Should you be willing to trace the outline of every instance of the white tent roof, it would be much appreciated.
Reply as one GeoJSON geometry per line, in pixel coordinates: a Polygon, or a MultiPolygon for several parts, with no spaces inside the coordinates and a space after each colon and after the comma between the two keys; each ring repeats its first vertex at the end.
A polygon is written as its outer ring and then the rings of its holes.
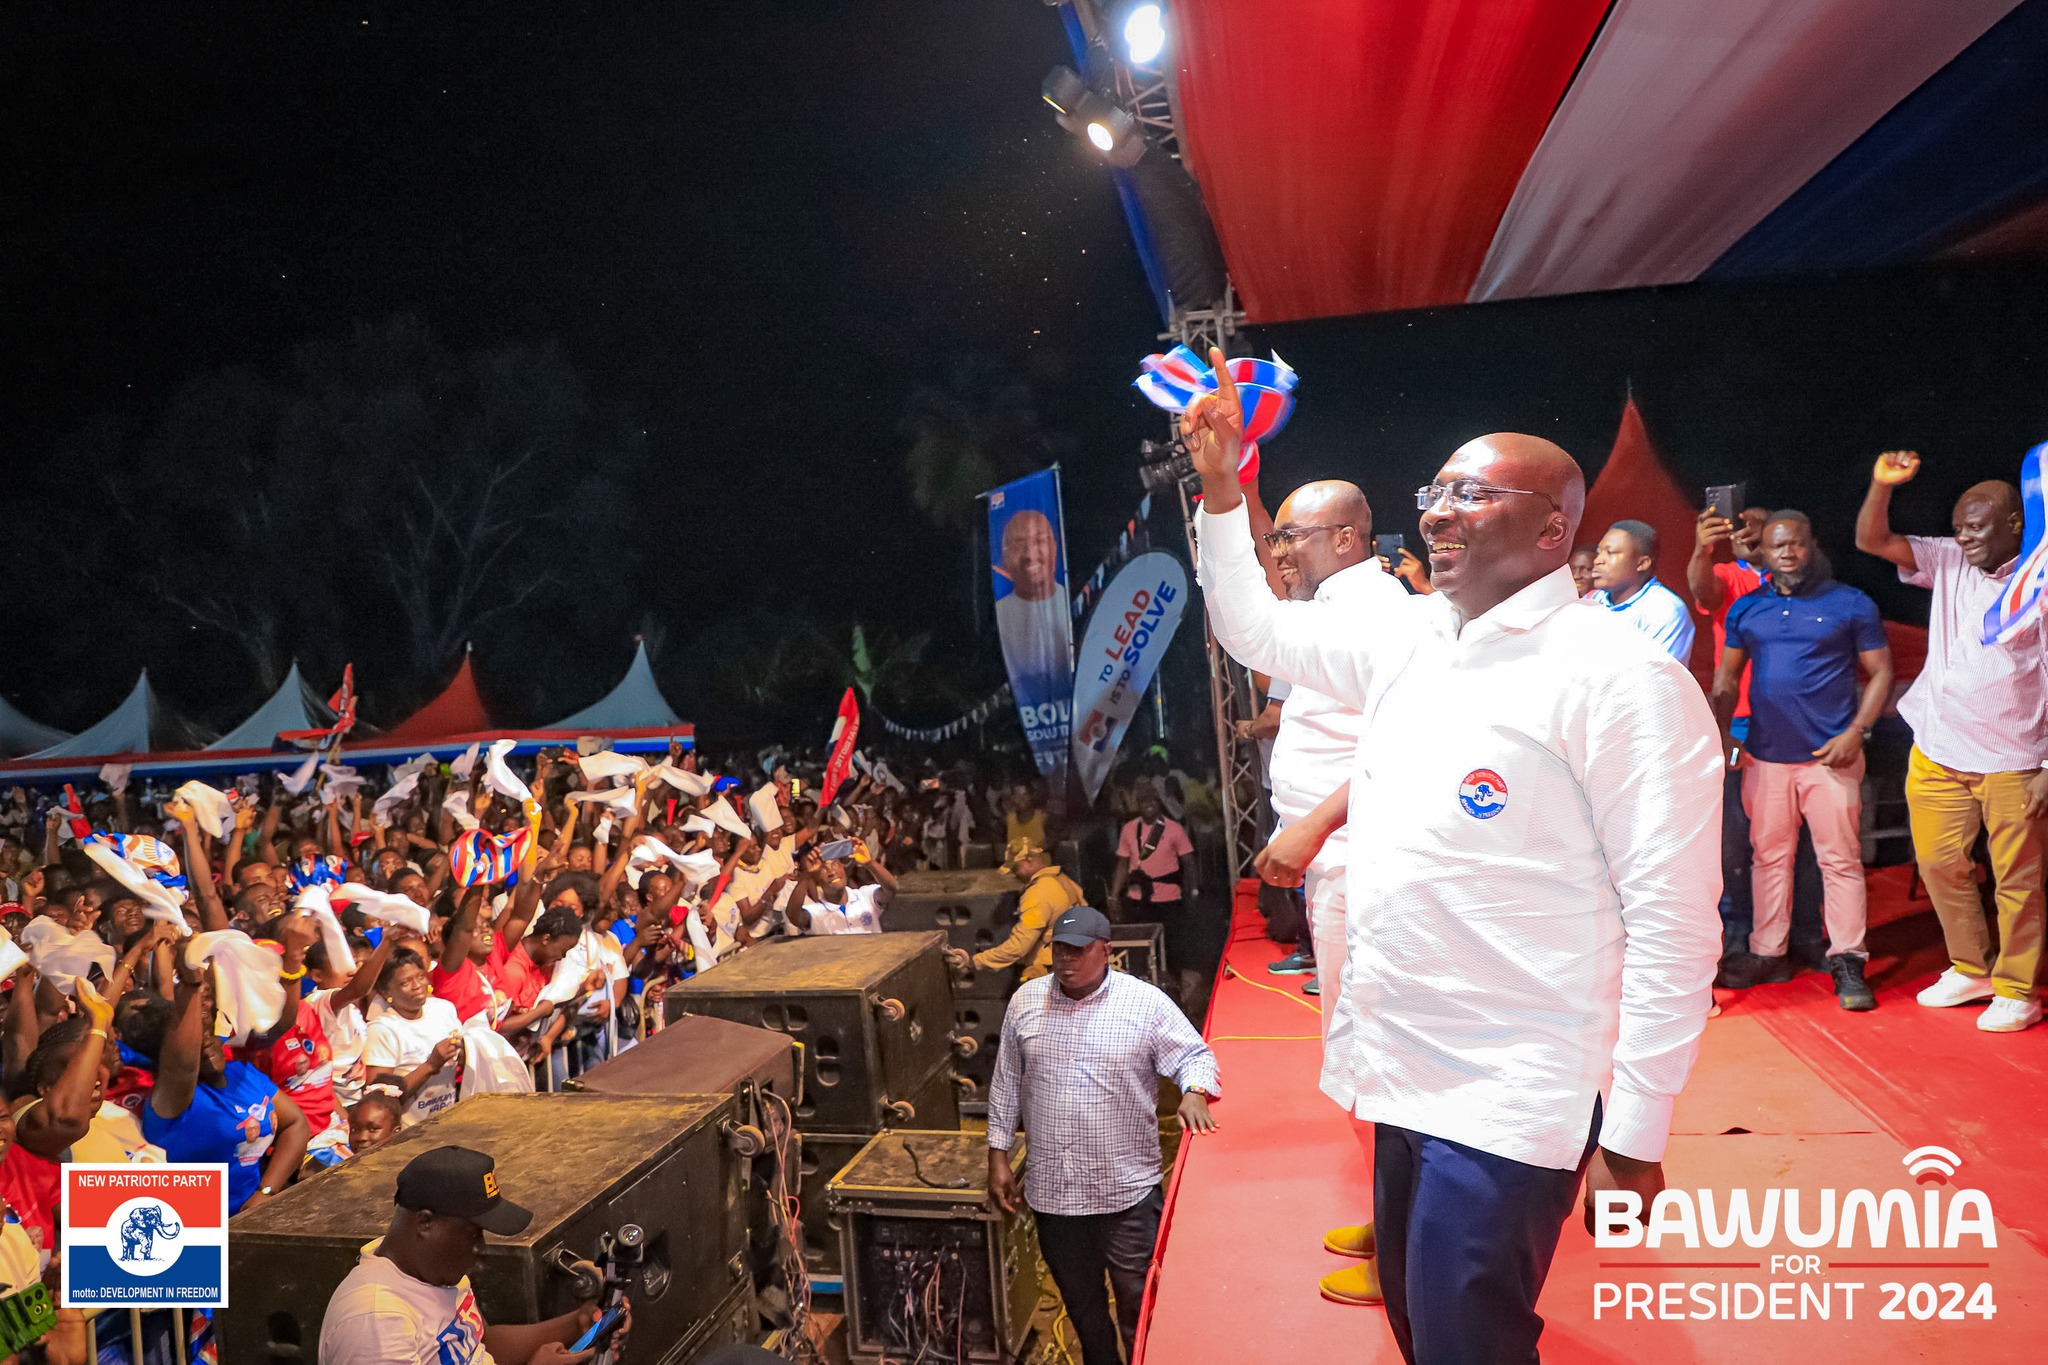
{"type": "Polygon", "coordinates": [[[304,681],[294,660],[286,677],[272,696],[254,713],[216,742],[206,747],[210,750],[238,750],[269,749],[280,732],[312,730],[332,725],[333,714],[304,681]]]}
{"type": "Polygon", "coordinates": [[[60,743],[69,737],[68,733],[42,724],[28,717],[4,699],[0,697],[0,756],[15,757],[60,743]]]}
{"type": "Polygon", "coordinates": [[[184,751],[198,748],[210,735],[158,701],[144,668],[131,692],[114,710],[96,724],[70,738],[26,756],[30,758],[79,758],[159,751],[184,751]]]}
{"type": "Polygon", "coordinates": [[[634,658],[625,676],[606,696],[593,704],[545,728],[553,730],[578,730],[599,731],[657,727],[683,724],[663,696],[654,678],[643,640],[637,647],[634,658]]]}

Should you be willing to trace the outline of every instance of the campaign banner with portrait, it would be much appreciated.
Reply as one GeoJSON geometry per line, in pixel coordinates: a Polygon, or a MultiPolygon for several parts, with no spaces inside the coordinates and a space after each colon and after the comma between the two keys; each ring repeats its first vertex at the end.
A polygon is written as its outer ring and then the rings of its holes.
{"type": "Polygon", "coordinates": [[[1087,801],[1092,804],[1112,768],[1115,755],[1181,619],[1186,595],[1186,574],[1180,562],[1168,553],[1152,550],[1127,562],[1103,591],[1088,624],[1076,663],[1072,715],[1080,719],[1073,735],[1073,760],[1087,801]]]}
{"type": "Polygon", "coordinates": [[[1056,787],[1063,786],[1071,727],[1070,703],[1073,683],[1071,607],[1068,591],[1058,473],[1055,467],[1009,483],[986,494],[996,618],[1001,645],[1016,707],[1037,767],[1056,787]]]}

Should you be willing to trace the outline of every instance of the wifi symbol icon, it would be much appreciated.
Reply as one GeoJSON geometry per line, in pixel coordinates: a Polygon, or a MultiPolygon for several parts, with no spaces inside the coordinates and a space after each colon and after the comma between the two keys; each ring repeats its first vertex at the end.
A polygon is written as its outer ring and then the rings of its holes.
{"type": "Polygon", "coordinates": [[[1902,1159],[1902,1163],[1917,1180],[1923,1183],[1946,1183],[1955,1173],[1961,1163],[1961,1157],[1948,1149],[1935,1145],[1927,1145],[1909,1151],[1902,1159]]]}

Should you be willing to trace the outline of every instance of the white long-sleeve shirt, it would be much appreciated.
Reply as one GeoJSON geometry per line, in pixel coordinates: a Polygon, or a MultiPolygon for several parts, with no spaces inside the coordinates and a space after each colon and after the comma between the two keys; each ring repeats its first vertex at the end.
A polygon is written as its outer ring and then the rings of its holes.
{"type": "Polygon", "coordinates": [[[1428,1133],[1528,1164],[1570,1170],[1584,1152],[1595,1096],[1608,1092],[1600,1145],[1638,1160],[1662,1160],[1673,1104],[1695,1057],[1721,941],[1718,914],[1722,764],[1714,721],[1699,686],[1674,660],[1605,612],[1580,604],[1563,567],[1476,619],[1462,622],[1442,594],[1389,601],[1367,629],[1356,610],[1274,600],[1256,561],[1243,508],[1200,518],[1201,576],[1216,637],[1241,663],[1356,705],[1365,716],[1351,788],[1347,983],[1337,1008],[1357,1039],[1353,1055],[1326,1066],[1324,1088],[1359,1117],[1428,1133]]]}
{"type": "MultiPolygon", "coordinates": [[[[1278,829],[1298,821],[1350,779],[1363,719],[1356,707],[1309,687],[1283,683],[1286,693],[1268,764],[1272,804],[1278,829]]],[[[1331,574],[1317,588],[1313,600],[1347,608],[1359,603],[1368,621],[1374,608],[1385,609],[1391,600],[1408,596],[1404,587],[1380,569],[1377,559],[1369,559],[1331,574]]],[[[1342,876],[1349,840],[1341,827],[1324,842],[1309,867],[1320,876],[1342,876]]]]}

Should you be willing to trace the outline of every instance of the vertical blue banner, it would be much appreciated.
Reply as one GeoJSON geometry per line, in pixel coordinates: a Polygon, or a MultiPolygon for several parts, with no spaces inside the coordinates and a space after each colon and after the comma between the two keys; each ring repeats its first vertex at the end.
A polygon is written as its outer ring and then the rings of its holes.
{"type": "Polygon", "coordinates": [[[1069,750],[1073,677],[1071,619],[1058,474],[1054,468],[1014,481],[987,494],[996,622],[1018,713],[1038,770],[1063,791],[1069,750]]]}
{"type": "Polygon", "coordinates": [[[1073,739],[1074,761],[1085,799],[1091,805],[1102,788],[1133,717],[1178,627],[1186,599],[1186,574],[1178,560],[1163,551],[1151,551],[1134,558],[1120,570],[1102,594],[1084,634],[1075,681],[1072,714],[1081,718],[1073,739]]]}

